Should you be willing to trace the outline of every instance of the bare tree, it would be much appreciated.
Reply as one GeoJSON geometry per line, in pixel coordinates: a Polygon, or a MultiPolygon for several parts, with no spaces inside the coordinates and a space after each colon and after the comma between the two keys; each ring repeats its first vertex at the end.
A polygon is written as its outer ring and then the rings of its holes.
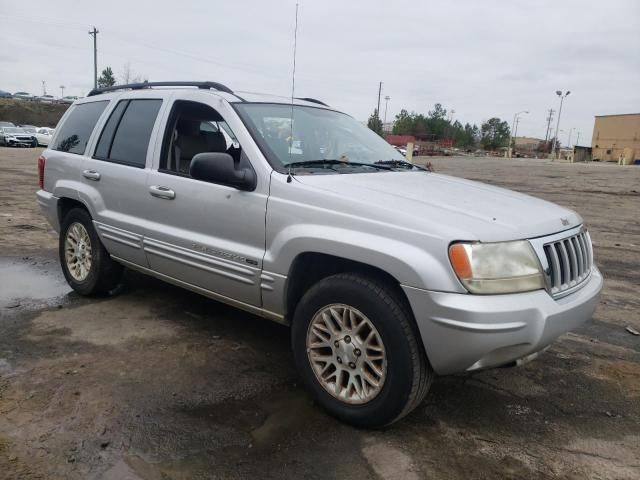
{"type": "Polygon", "coordinates": [[[133,76],[133,72],[132,71],[130,62],[127,61],[123,66],[122,73],[122,83],[125,84],[130,84],[133,76]]]}
{"type": "Polygon", "coordinates": [[[148,81],[147,75],[143,74],[138,74],[131,68],[131,64],[127,61],[123,66],[121,78],[122,78],[122,84],[140,83],[148,81]]]}

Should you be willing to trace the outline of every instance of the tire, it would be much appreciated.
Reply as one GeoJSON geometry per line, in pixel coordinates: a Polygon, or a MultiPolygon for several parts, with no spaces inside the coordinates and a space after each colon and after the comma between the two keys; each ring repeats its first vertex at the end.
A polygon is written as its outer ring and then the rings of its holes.
{"type": "Polygon", "coordinates": [[[123,267],[112,259],[102,244],[94,228],[91,217],[87,211],[81,208],[73,208],[65,216],[62,222],[59,240],[59,256],[62,269],[65,277],[70,286],[78,293],[85,296],[106,294],[117,286],[122,276],[123,267]],[[67,250],[73,258],[67,261],[67,250]],[[89,262],[82,260],[87,258],[88,253],[89,262]],[[73,239],[75,237],[75,247],[73,239]]]}
{"type": "MultiPolygon", "coordinates": [[[[302,381],[313,397],[325,410],[342,421],[358,427],[377,428],[396,422],[414,409],[424,399],[434,376],[420,340],[413,317],[408,307],[395,291],[379,280],[357,273],[345,273],[328,277],[320,281],[305,293],[295,310],[291,332],[293,356],[302,381]],[[358,328],[370,337],[374,329],[382,346],[384,360],[379,363],[376,370],[364,366],[367,360],[379,355],[380,345],[364,346],[358,328]],[[333,313],[342,318],[344,324],[351,323],[351,328],[333,334],[320,330],[333,313]],[[368,385],[368,396],[364,385],[363,376],[376,379],[380,370],[384,373],[378,387],[368,385]],[[336,384],[338,367],[355,373],[340,374],[340,379],[349,376],[349,380],[340,382],[343,388],[337,388],[336,384]],[[320,380],[320,370],[326,370],[334,385],[320,380]],[[374,327],[352,327],[367,321],[374,327]],[[358,381],[363,394],[354,390],[358,381]],[[338,398],[336,390],[341,392],[348,397],[338,398]],[[316,359],[330,359],[313,362],[312,357],[316,359]]],[[[334,321],[333,326],[340,328],[334,321]]]]}

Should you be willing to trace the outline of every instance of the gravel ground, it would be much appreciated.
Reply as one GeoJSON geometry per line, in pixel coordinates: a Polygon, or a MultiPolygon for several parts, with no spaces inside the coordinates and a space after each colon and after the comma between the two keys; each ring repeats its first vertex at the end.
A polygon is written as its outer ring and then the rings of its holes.
{"type": "Polygon", "coordinates": [[[0,478],[111,479],[287,478],[476,479],[511,478],[640,479],[640,338],[626,331],[627,326],[640,330],[640,168],[597,164],[575,165],[528,159],[429,158],[439,172],[492,183],[547,199],[577,210],[587,221],[594,243],[596,261],[607,279],[601,302],[591,323],[561,338],[537,360],[523,367],[438,378],[424,404],[398,424],[381,431],[357,430],[336,421],[319,410],[296,383],[286,328],[130,271],[118,293],[103,299],[84,299],[71,292],[64,281],[56,257],[57,239],[35,204],[37,150],[0,149],[0,478]]]}

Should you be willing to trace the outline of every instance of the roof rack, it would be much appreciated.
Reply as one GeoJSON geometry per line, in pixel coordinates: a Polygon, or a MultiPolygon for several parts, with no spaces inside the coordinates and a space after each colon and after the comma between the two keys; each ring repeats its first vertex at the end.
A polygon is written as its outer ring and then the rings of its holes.
{"type": "Polygon", "coordinates": [[[146,82],[120,85],[116,85],[108,87],[94,89],[89,92],[87,96],[91,96],[98,95],[103,93],[125,89],[130,89],[135,90],[156,87],[177,87],[192,86],[201,89],[212,89],[228,93],[233,95],[233,91],[229,88],[221,83],[208,81],[197,82],[193,81],[174,81],[172,82],[146,82]]]}
{"type": "Polygon", "coordinates": [[[325,103],[319,100],[313,98],[305,97],[295,97],[296,99],[318,104],[323,105],[328,107],[329,106],[325,103]]]}

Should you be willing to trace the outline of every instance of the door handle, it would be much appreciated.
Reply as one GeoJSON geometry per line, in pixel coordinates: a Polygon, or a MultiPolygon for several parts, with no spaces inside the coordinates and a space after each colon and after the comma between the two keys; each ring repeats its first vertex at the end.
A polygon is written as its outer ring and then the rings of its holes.
{"type": "Polygon", "coordinates": [[[158,198],[169,199],[171,200],[175,198],[176,195],[174,191],[169,188],[165,186],[159,186],[153,185],[149,187],[149,193],[153,196],[158,198]]]}
{"type": "Polygon", "coordinates": [[[96,171],[92,170],[84,170],[82,173],[84,177],[90,180],[97,181],[99,181],[101,177],[100,173],[96,171]]]}

